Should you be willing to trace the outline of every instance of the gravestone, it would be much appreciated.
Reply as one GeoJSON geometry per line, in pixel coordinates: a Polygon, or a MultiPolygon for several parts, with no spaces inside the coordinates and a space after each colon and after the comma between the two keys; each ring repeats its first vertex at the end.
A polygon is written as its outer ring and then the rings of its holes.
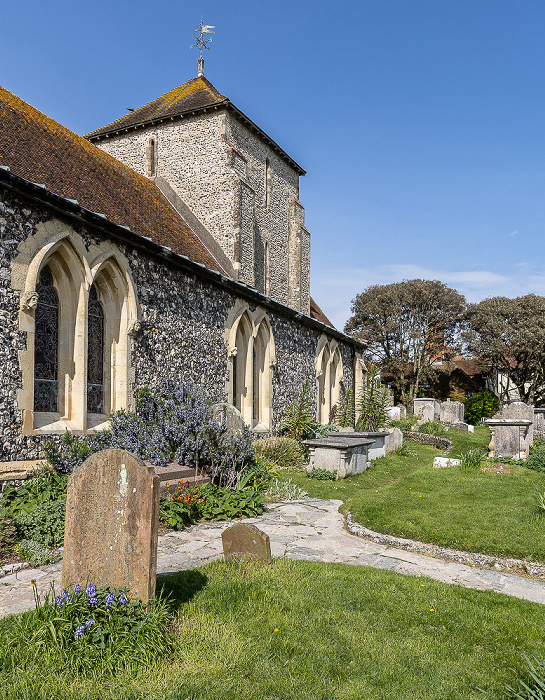
{"type": "Polygon", "coordinates": [[[450,424],[450,429],[455,430],[466,433],[469,433],[469,428],[470,426],[466,423],[459,421],[455,421],[450,424]]]}
{"type": "Polygon", "coordinates": [[[418,398],[414,400],[414,414],[421,420],[425,421],[440,422],[440,401],[432,398],[418,398]]]}
{"type": "Polygon", "coordinates": [[[388,434],[385,439],[385,452],[387,453],[394,452],[402,446],[403,442],[403,433],[399,428],[395,427],[387,428],[388,434]]]}
{"type": "Polygon", "coordinates": [[[244,419],[240,411],[233,405],[226,403],[218,403],[211,406],[212,419],[226,427],[229,434],[231,435],[242,432],[245,424],[244,419]]]}
{"type": "Polygon", "coordinates": [[[510,456],[516,459],[526,459],[529,453],[530,441],[530,428],[534,426],[532,421],[519,418],[493,418],[485,421],[484,424],[490,428],[491,434],[488,457],[503,457],[510,456]]]}
{"type": "Polygon", "coordinates": [[[72,583],[84,584],[88,579],[90,583],[115,587],[127,586],[132,594],[146,603],[155,593],[157,555],[159,477],[141,459],[124,450],[110,449],[93,454],[71,474],[68,481],[62,579],[64,587],[72,583]]]}
{"type": "Polygon", "coordinates": [[[463,403],[448,399],[440,404],[440,421],[448,423],[463,422],[464,418],[465,407],[463,403]]]}
{"type": "Polygon", "coordinates": [[[270,563],[272,561],[269,536],[251,524],[237,523],[224,530],[222,534],[223,553],[226,560],[231,559],[248,559],[270,563]]]}
{"type": "Polygon", "coordinates": [[[516,419],[529,420],[531,421],[531,425],[529,429],[529,446],[533,445],[534,431],[534,407],[527,404],[521,401],[515,401],[503,405],[500,417],[508,419],[516,419]]]}
{"type": "Polygon", "coordinates": [[[406,419],[406,410],[405,406],[399,405],[397,406],[391,406],[386,409],[386,413],[389,420],[399,420],[406,419]]]}

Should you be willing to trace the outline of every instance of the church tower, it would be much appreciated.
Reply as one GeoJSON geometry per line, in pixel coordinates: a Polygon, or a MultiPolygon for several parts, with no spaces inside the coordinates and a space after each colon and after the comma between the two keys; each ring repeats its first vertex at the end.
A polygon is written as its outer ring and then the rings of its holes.
{"type": "Polygon", "coordinates": [[[228,275],[305,314],[310,315],[310,235],[304,224],[304,209],[299,200],[299,177],[306,172],[265,133],[216,89],[202,74],[108,125],[87,135],[90,141],[129,167],[152,180],[212,254],[228,275]]]}

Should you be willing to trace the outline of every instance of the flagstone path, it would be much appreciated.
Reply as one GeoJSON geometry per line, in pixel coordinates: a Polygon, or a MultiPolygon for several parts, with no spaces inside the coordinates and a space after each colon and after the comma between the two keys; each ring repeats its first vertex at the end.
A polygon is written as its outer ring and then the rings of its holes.
{"type": "MultiPolygon", "coordinates": [[[[474,567],[373,541],[351,534],[345,529],[344,516],[337,511],[342,501],[334,500],[306,499],[301,501],[270,504],[260,517],[243,520],[254,524],[269,535],[273,557],[373,566],[415,576],[424,576],[444,582],[482,590],[492,590],[523,599],[545,604],[545,582],[499,571],[474,567]]],[[[225,521],[199,524],[179,532],[173,532],[159,538],[157,575],[163,575],[203,565],[222,556],[221,532],[231,524],[225,521]]],[[[61,576],[61,562],[54,565],[37,569],[25,569],[0,579],[0,617],[35,607],[31,582],[35,580],[41,596],[47,591],[52,582],[59,591],[61,576]]]]}

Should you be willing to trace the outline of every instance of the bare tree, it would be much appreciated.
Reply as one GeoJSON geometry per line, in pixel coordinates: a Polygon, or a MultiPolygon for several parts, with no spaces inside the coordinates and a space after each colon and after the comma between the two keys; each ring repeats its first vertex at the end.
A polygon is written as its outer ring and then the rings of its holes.
{"type": "Polygon", "coordinates": [[[468,351],[489,361],[495,369],[504,375],[518,390],[521,400],[532,404],[545,399],[545,297],[530,294],[519,298],[493,297],[468,307],[467,316],[467,329],[464,335],[468,351]]]}
{"type": "Polygon", "coordinates": [[[431,363],[439,356],[443,356],[446,348],[454,343],[465,311],[465,298],[455,290],[449,288],[439,281],[429,281],[417,279],[385,285],[372,285],[352,301],[352,315],[345,327],[345,332],[353,334],[367,344],[372,359],[380,364],[382,370],[391,372],[394,377],[393,385],[400,394],[403,402],[410,406],[426,373],[430,371],[431,363]]]}

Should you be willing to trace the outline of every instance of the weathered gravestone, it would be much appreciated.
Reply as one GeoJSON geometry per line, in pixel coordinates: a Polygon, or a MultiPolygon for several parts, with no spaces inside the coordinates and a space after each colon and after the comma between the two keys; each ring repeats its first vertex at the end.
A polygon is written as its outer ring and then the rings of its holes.
{"type": "Polygon", "coordinates": [[[440,404],[440,418],[441,422],[452,423],[459,422],[463,422],[465,409],[464,404],[460,402],[448,399],[440,404]]]}
{"type": "Polygon", "coordinates": [[[157,555],[159,477],[141,459],[124,450],[110,449],[92,455],[69,476],[68,484],[62,578],[63,584],[90,582],[115,587],[127,586],[132,594],[146,603],[155,593],[157,555]]]}
{"type": "Polygon", "coordinates": [[[251,559],[255,561],[272,562],[269,536],[251,524],[236,523],[225,530],[222,534],[223,551],[225,559],[251,559]]]}
{"type": "Polygon", "coordinates": [[[227,403],[218,403],[211,406],[211,410],[212,418],[226,427],[229,434],[234,434],[242,432],[245,424],[244,419],[240,411],[232,405],[227,403]]]}

